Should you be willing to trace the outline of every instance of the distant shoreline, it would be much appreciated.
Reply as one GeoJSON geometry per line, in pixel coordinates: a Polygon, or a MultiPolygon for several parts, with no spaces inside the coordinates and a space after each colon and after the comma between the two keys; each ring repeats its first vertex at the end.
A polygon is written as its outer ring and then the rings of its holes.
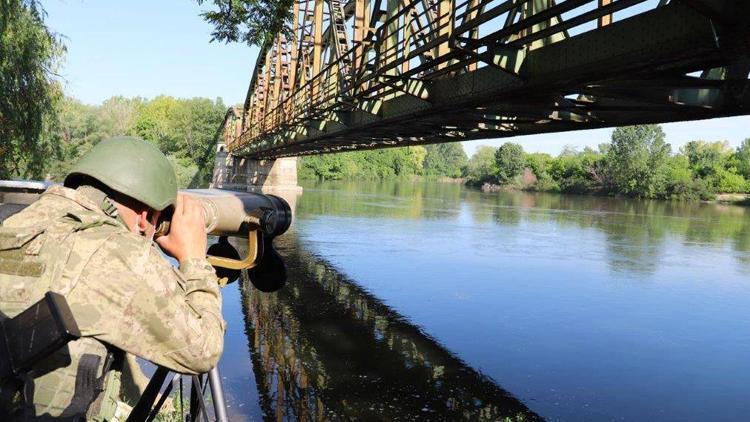
{"type": "Polygon", "coordinates": [[[732,193],[725,193],[721,194],[717,194],[714,201],[706,201],[711,202],[723,204],[750,206],[750,194],[732,193]]]}
{"type": "MultiPolygon", "coordinates": [[[[479,190],[484,193],[516,192],[547,193],[569,195],[599,196],[608,197],[618,197],[618,195],[613,196],[605,194],[598,194],[593,192],[585,193],[570,193],[555,191],[551,191],[528,189],[522,189],[509,185],[501,185],[485,183],[481,186],[463,184],[470,188],[479,190]]],[[[650,198],[649,200],[675,201],[694,202],[716,204],[746,206],[750,206],[750,194],[742,193],[718,193],[713,200],[683,199],[666,199],[650,198]]],[[[631,199],[638,199],[625,196],[619,196],[631,199]]],[[[459,183],[455,181],[451,183],[459,183]]]]}

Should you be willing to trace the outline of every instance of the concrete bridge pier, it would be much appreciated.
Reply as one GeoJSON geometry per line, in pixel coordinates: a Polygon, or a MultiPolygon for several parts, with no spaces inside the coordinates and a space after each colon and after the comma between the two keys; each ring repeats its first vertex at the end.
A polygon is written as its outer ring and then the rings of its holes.
{"type": "Polygon", "coordinates": [[[215,188],[239,191],[256,192],[276,195],[285,199],[294,212],[297,198],[302,192],[302,188],[298,185],[297,174],[297,157],[280,158],[273,160],[260,160],[242,157],[237,157],[228,152],[224,143],[218,143],[217,147],[214,171],[210,187],[215,188]]]}

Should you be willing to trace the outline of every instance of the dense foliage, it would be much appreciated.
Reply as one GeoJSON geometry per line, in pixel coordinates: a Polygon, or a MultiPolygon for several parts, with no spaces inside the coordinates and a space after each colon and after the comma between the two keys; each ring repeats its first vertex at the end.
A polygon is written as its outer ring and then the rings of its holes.
{"type": "Polygon", "coordinates": [[[598,149],[586,148],[581,151],[566,147],[558,157],[540,153],[524,153],[518,144],[507,143],[499,148],[480,147],[468,162],[465,175],[467,183],[475,185],[498,184],[510,189],[521,189],[575,193],[620,194],[634,197],[676,199],[707,199],[718,193],[750,193],[750,139],[745,140],[735,151],[724,142],[691,141],[684,145],[677,154],[673,154],[661,128],[657,125],[640,125],[614,129],[612,136],[612,142],[600,145],[598,149]],[[530,179],[523,177],[520,168],[528,170],[534,176],[530,179]]]}
{"type": "Polygon", "coordinates": [[[467,157],[461,145],[456,143],[444,143],[434,145],[393,148],[378,150],[349,152],[302,157],[299,162],[298,178],[305,179],[334,180],[351,179],[381,179],[397,177],[420,176],[435,178],[442,177],[459,178],[463,175],[467,161],[467,157]]]}
{"type": "Polygon", "coordinates": [[[656,197],[665,191],[667,180],[667,169],[671,148],[664,140],[664,134],[660,126],[654,125],[642,125],[616,128],[613,132],[611,144],[607,147],[604,156],[605,173],[612,185],[603,187],[607,189],[630,196],[656,197]]]}
{"type": "Polygon", "coordinates": [[[336,180],[357,178],[366,179],[380,179],[423,174],[423,166],[426,154],[425,148],[420,146],[366,151],[359,151],[303,157],[300,161],[298,173],[299,178],[306,179],[336,180]]]}
{"type": "Polygon", "coordinates": [[[521,174],[524,168],[524,155],[522,147],[518,144],[507,142],[498,148],[495,154],[495,161],[497,164],[497,179],[502,183],[507,183],[509,182],[521,174]]]}
{"type": "Polygon", "coordinates": [[[487,183],[491,183],[496,181],[497,168],[495,158],[495,154],[497,149],[489,146],[480,146],[467,163],[466,172],[466,180],[469,185],[481,185],[487,183]]]}
{"type": "Polygon", "coordinates": [[[0,178],[20,177],[33,178],[42,176],[45,161],[56,154],[56,144],[44,135],[45,131],[55,124],[54,106],[60,95],[60,87],[54,76],[60,59],[64,53],[64,48],[56,36],[44,24],[44,11],[36,1],[12,0],[0,0],[0,142],[0,178]]]}
{"type": "Polygon", "coordinates": [[[463,148],[459,143],[452,142],[450,143],[445,143],[429,145],[425,146],[426,154],[423,167],[423,173],[428,176],[442,176],[456,178],[462,177],[464,169],[468,162],[468,158],[463,148]]]}
{"type": "MultiPolygon", "coordinates": [[[[156,143],[173,163],[181,186],[203,186],[209,180],[213,167],[214,145],[226,108],[220,99],[214,101],[202,98],[180,99],[163,96],[152,99],[114,97],[97,106],[86,105],[74,99],[64,97],[55,73],[65,50],[58,36],[46,27],[44,22],[45,12],[37,0],[0,0],[0,179],[15,178],[60,180],[79,157],[104,138],[119,135],[135,135],[156,143]]],[[[260,3],[231,1],[233,18],[247,18],[267,29],[263,19],[273,13],[260,3]],[[244,5],[246,14],[236,15],[239,5],[244,5]]],[[[218,19],[218,15],[207,13],[205,19],[218,19]]],[[[217,5],[230,3],[215,1],[217,5]]]]}
{"type": "Polygon", "coordinates": [[[174,165],[180,187],[205,186],[209,181],[213,167],[214,147],[218,130],[223,120],[226,108],[220,98],[214,101],[205,98],[179,99],[161,95],[153,99],[112,97],[98,106],[86,105],[74,99],[66,98],[60,102],[57,111],[60,124],[46,136],[56,141],[59,152],[59,160],[48,160],[46,170],[50,178],[59,181],[76,161],[95,144],[107,137],[122,135],[138,136],[157,144],[174,165]]]}
{"type": "MultiPolygon", "coordinates": [[[[243,42],[249,45],[256,45],[260,46],[272,42],[277,33],[288,32],[288,28],[285,24],[291,20],[293,0],[211,0],[216,9],[203,12],[202,17],[214,26],[211,41],[234,42],[243,42]]],[[[207,0],[197,0],[198,4],[202,5],[207,0]]]]}
{"type": "Polygon", "coordinates": [[[300,160],[299,175],[301,179],[339,180],[344,179],[381,179],[399,176],[462,177],[468,185],[479,186],[488,185],[503,189],[518,189],[585,194],[622,195],[645,198],[682,199],[708,199],[719,193],[750,193],[750,139],[745,140],[735,151],[725,142],[690,141],[674,155],[659,125],[640,125],[618,128],[613,131],[611,142],[602,144],[596,149],[587,147],[580,151],[568,146],[556,157],[543,153],[525,153],[520,145],[507,142],[499,147],[480,146],[468,161],[461,145],[456,143],[332,154],[304,157],[300,160]]]}

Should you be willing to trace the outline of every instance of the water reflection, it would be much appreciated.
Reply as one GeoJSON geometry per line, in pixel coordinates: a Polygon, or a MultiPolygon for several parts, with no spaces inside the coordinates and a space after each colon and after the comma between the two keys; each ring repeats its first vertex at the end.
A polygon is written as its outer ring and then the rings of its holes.
{"type": "Polygon", "coordinates": [[[541,223],[553,222],[558,227],[574,226],[575,228],[594,229],[604,234],[609,266],[615,270],[640,273],[653,273],[660,262],[664,243],[672,237],[687,246],[696,245],[731,246],[738,261],[744,264],[750,264],[746,252],[750,251],[750,220],[745,207],[698,203],[661,201],[600,197],[513,192],[491,195],[468,191],[465,197],[476,219],[480,220],[490,213],[498,224],[517,225],[524,222],[541,223]]]}
{"type": "Polygon", "coordinates": [[[321,259],[308,254],[298,246],[293,234],[277,239],[277,246],[284,257],[291,276],[286,286],[276,293],[260,293],[244,281],[242,288],[243,307],[255,374],[261,397],[261,407],[267,419],[286,420],[325,420],[330,419],[397,420],[421,418],[437,419],[498,420],[508,417],[512,420],[538,420],[538,416],[489,378],[475,371],[393,310],[352,282],[321,259]]]}
{"type": "Polygon", "coordinates": [[[499,226],[516,227],[525,224],[553,224],[558,228],[592,229],[604,235],[607,261],[612,270],[648,274],[656,271],[666,242],[672,240],[687,246],[729,247],[738,262],[750,266],[750,221],[747,207],[690,202],[679,202],[521,192],[507,192],[486,194],[457,185],[412,181],[365,182],[324,182],[307,186],[298,211],[302,219],[317,216],[371,217],[417,220],[422,219],[441,219],[458,221],[464,208],[468,210],[473,225],[493,223],[499,226]]]}
{"type": "Polygon", "coordinates": [[[453,216],[457,213],[463,190],[462,186],[457,184],[444,184],[394,180],[392,181],[366,182],[321,182],[310,186],[310,192],[306,191],[300,199],[301,206],[298,211],[301,218],[311,215],[324,215],[395,218],[403,219],[442,218],[453,216]]]}

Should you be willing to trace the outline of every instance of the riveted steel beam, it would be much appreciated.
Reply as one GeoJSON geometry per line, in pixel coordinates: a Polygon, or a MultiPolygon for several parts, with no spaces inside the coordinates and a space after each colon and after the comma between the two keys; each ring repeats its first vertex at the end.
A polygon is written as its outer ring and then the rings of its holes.
{"type": "Polygon", "coordinates": [[[670,0],[645,10],[638,0],[390,0],[300,0],[294,3],[290,39],[281,36],[261,49],[245,103],[237,119],[239,131],[225,131],[232,141],[225,144],[235,154],[264,158],[540,133],[651,122],[663,122],[749,114],[747,80],[750,69],[750,3],[727,0],[670,0]],[[614,19],[620,11],[631,11],[632,17],[618,21],[614,19]]]}

